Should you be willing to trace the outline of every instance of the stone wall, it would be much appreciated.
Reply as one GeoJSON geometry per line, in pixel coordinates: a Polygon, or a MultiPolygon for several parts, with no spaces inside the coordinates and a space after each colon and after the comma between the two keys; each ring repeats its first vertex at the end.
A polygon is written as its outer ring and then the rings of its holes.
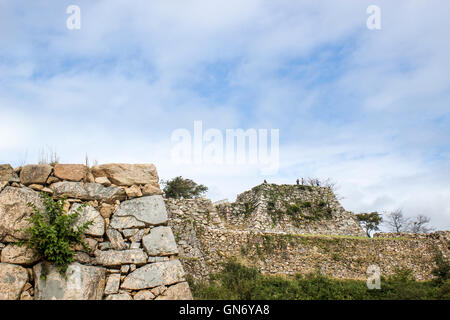
{"type": "Polygon", "coordinates": [[[71,165],[57,164],[53,166],[47,165],[29,165],[14,169],[9,165],[0,165],[0,300],[7,299],[37,300],[44,299],[95,299],[118,300],[192,299],[189,287],[185,280],[183,267],[178,258],[178,249],[171,229],[168,225],[168,216],[158,182],[158,177],[155,167],[150,164],[133,165],[129,164],[108,164],[89,168],[83,165],[71,165]],[[28,225],[32,210],[27,204],[32,203],[42,210],[43,206],[39,192],[44,192],[52,195],[56,199],[67,197],[64,210],[68,212],[75,210],[83,203],[88,204],[83,209],[77,224],[93,221],[85,233],[85,240],[89,246],[89,250],[84,250],[82,246],[75,247],[75,262],[70,265],[66,273],[67,278],[62,277],[54,266],[45,261],[34,251],[16,245],[19,240],[26,239],[27,235],[24,230],[28,225]]]}
{"type": "MultiPolygon", "coordinates": [[[[204,279],[211,273],[219,271],[224,263],[234,257],[246,265],[256,267],[264,273],[289,275],[314,273],[318,271],[335,278],[350,279],[367,279],[366,273],[368,266],[374,264],[380,267],[382,276],[387,276],[395,272],[396,268],[410,268],[417,280],[428,280],[432,278],[432,271],[436,266],[434,258],[437,250],[442,252],[448,260],[449,231],[430,234],[410,235],[400,234],[376,234],[374,238],[369,238],[358,232],[354,235],[338,234],[344,229],[337,229],[336,235],[331,233],[333,229],[322,229],[330,233],[324,234],[286,232],[281,230],[289,230],[292,226],[279,230],[276,225],[268,232],[265,227],[257,228],[253,219],[247,224],[238,218],[232,219],[223,213],[222,205],[215,207],[208,199],[165,199],[169,217],[169,223],[176,237],[181,261],[187,273],[198,279],[204,279]]],[[[352,226],[349,230],[358,230],[352,226]]]]}
{"type": "Polygon", "coordinates": [[[229,229],[245,229],[266,232],[304,234],[302,233],[313,234],[345,235],[365,236],[365,232],[360,226],[354,214],[344,209],[339,202],[331,189],[326,187],[317,187],[298,185],[286,185],[262,184],[237,196],[236,202],[217,205],[218,212],[229,229]]]}

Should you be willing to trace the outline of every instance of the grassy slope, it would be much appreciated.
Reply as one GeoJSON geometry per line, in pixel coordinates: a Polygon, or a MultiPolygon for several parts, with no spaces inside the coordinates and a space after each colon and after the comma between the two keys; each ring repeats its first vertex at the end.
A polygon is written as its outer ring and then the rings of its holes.
{"type": "Polygon", "coordinates": [[[308,300],[312,299],[319,300],[346,300],[353,299],[357,300],[372,299],[450,299],[450,281],[447,274],[438,281],[419,282],[412,279],[409,270],[400,270],[393,276],[387,279],[381,278],[381,290],[368,290],[365,281],[355,280],[342,280],[332,279],[319,274],[306,276],[284,277],[278,276],[262,275],[258,270],[246,267],[234,261],[229,261],[222,272],[212,276],[210,281],[194,282],[192,278],[188,279],[195,299],[206,299],[219,300],[223,299],[240,300],[308,300]]]}

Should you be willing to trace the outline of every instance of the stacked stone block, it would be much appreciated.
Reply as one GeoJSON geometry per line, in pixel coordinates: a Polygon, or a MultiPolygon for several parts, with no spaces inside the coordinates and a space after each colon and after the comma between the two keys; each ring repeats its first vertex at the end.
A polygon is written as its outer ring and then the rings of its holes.
{"type": "Polygon", "coordinates": [[[77,300],[92,299],[119,300],[192,299],[189,287],[184,277],[184,270],[178,258],[178,249],[171,228],[167,226],[168,218],[158,181],[156,169],[152,164],[109,164],[92,167],[76,164],[56,164],[55,166],[45,165],[29,165],[14,169],[9,165],[0,165],[0,299],[38,300],[43,299],[73,299],[77,300]],[[32,210],[27,204],[32,203],[43,210],[39,192],[51,194],[55,199],[66,197],[65,212],[71,212],[86,203],[77,222],[80,226],[89,220],[93,222],[85,232],[85,240],[91,249],[86,251],[80,246],[75,248],[75,262],[70,265],[64,279],[53,265],[45,261],[32,250],[15,245],[18,241],[27,237],[25,232],[32,210]]]}

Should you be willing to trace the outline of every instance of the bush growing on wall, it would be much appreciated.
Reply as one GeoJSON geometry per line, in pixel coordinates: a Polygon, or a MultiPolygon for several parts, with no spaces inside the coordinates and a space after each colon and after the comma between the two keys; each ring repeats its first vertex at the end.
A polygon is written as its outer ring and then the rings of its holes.
{"type": "Polygon", "coordinates": [[[162,185],[164,186],[163,192],[167,198],[182,198],[187,199],[196,198],[203,195],[207,192],[208,188],[205,186],[197,183],[190,179],[185,179],[179,176],[167,181],[162,181],[162,185]]]}
{"type": "Polygon", "coordinates": [[[73,262],[74,246],[80,244],[87,250],[89,249],[83,238],[84,233],[88,226],[92,224],[92,221],[87,222],[81,226],[75,228],[74,226],[85,205],[79,207],[71,213],[65,213],[64,208],[65,198],[56,201],[49,195],[45,193],[40,194],[45,209],[42,211],[35,205],[31,203],[27,205],[33,208],[33,213],[30,219],[29,219],[31,226],[24,231],[29,235],[29,239],[20,241],[18,245],[24,245],[29,248],[36,250],[45,260],[54,264],[62,275],[64,275],[70,263],[73,262]]]}

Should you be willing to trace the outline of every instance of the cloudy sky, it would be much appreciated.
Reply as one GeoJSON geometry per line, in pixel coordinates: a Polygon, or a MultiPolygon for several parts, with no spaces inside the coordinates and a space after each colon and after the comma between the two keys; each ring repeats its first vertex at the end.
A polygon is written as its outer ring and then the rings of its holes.
{"type": "Polygon", "coordinates": [[[344,207],[355,212],[401,210],[408,216],[427,214],[436,229],[450,229],[450,44],[448,40],[450,3],[446,0],[366,1],[362,0],[296,1],[289,0],[165,1],[112,0],[98,1],[36,1],[0,0],[0,163],[22,164],[38,162],[41,150],[54,150],[62,163],[84,163],[86,153],[92,162],[156,163],[161,179],[182,175],[210,187],[208,196],[214,200],[230,199],[266,179],[275,183],[294,183],[297,177],[330,178],[337,183],[344,207]],[[204,130],[212,128],[224,133],[226,129],[279,129],[279,171],[265,176],[258,165],[239,165],[175,164],[171,156],[174,146],[171,136],[175,129],[184,128],[193,133],[194,120],[202,121],[204,130]],[[373,4],[381,7],[381,30],[369,30],[366,25],[368,6],[373,4]],[[69,30],[66,25],[68,5],[78,5],[81,10],[81,30],[69,30]]]}

